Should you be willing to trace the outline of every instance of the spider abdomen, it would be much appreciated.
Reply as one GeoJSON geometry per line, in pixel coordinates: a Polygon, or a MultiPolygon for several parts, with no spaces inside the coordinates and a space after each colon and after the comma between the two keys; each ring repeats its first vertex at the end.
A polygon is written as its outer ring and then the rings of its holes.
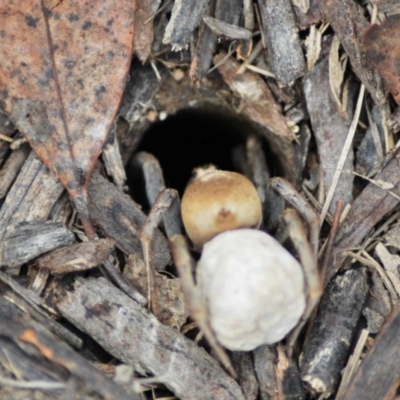
{"type": "Polygon", "coordinates": [[[295,258],[274,239],[264,232],[248,229],[240,229],[220,233],[204,246],[203,252],[197,268],[197,281],[206,305],[210,323],[219,342],[227,348],[232,350],[249,351],[263,344],[270,344],[280,341],[296,326],[305,309],[305,297],[304,278],[301,266],[295,258]]]}

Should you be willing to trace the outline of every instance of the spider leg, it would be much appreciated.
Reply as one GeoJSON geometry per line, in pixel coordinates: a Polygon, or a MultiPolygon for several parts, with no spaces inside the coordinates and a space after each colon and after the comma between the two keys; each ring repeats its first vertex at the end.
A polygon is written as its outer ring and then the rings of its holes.
{"type": "Polygon", "coordinates": [[[322,284],[317,266],[316,257],[314,252],[307,240],[307,234],[304,225],[296,211],[292,209],[288,209],[283,212],[283,217],[289,232],[290,237],[298,253],[303,269],[307,291],[306,309],[301,319],[298,324],[291,333],[288,338],[287,345],[289,355],[298,336],[298,335],[314,309],[318,302],[322,293],[322,284]]]}
{"type": "Polygon", "coordinates": [[[155,315],[158,315],[160,309],[158,296],[155,284],[155,270],[151,255],[151,245],[154,233],[161,221],[164,221],[165,229],[169,238],[174,235],[181,233],[180,214],[179,212],[180,206],[179,196],[176,190],[172,189],[164,189],[157,197],[153,206],[144,224],[141,229],[139,236],[142,248],[144,260],[146,265],[148,280],[148,305],[155,315]]]}
{"type": "Polygon", "coordinates": [[[309,240],[310,244],[315,260],[317,260],[319,241],[319,216],[312,206],[308,202],[303,195],[297,192],[293,185],[284,179],[279,177],[271,178],[268,184],[298,211],[310,227],[309,240]]]}
{"type": "Polygon", "coordinates": [[[170,239],[172,255],[180,277],[182,290],[186,304],[193,318],[197,323],[199,327],[204,334],[209,344],[215,351],[222,364],[234,379],[237,379],[237,374],[227,354],[224,349],[218,342],[213,332],[208,320],[206,307],[200,292],[196,286],[194,281],[192,272],[194,267],[192,258],[188,250],[185,238],[181,235],[175,235],[170,239]]]}
{"type": "Polygon", "coordinates": [[[132,164],[141,170],[144,179],[146,196],[151,207],[151,210],[141,230],[139,235],[142,247],[144,261],[146,265],[148,280],[148,301],[149,307],[156,316],[159,311],[159,301],[155,283],[155,271],[151,256],[151,245],[155,229],[162,223],[168,237],[181,233],[180,201],[178,193],[174,190],[170,189],[166,189],[162,169],[156,157],[149,153],[145,152],[140,152],[132,159],[132,164]]]}

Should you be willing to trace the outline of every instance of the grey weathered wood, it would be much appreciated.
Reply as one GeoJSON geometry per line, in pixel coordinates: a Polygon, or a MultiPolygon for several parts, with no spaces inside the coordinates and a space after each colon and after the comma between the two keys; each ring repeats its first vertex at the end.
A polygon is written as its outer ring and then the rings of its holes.
{"type": "Polygon", "coordinates": [[[13,151],[8,158],[2,167],[0,171],[0,198],[4,198],[9,189],[19,173],[21,168],[29,154],[31,150],[30,146],[27,144],[25,144],[18,149],[13,151]]]}
{"type": "MultiPolygon", "coordinates": [[[[116,245],[128,254],[142,253],[141,244],[139,238],[139,232],[146,219],[146,217],[139,206],[127,195],[119,191],[114,185],[97,173],[94,173],[91,180],[88,188],[89,200],[89,209],[92,220],[106,235],[116,241],[116,245]]],[[[164,236],[157,230],[154,236],[152,246],[152,255],[154,264],[157,270],[161,270],[167,265],[170,260],[170,255],[168,243],[164,236]]]]}
{"type": "Polygon", "coordinates": [[[74,290],[66,290],[58,300],[57,307],[63,316],[94,339],[108,352],[118,359],[133,366],[138,373],[143,374],[150,373],[157,377],[180,398],[191,399],[245,399],[238,384],[224,372],[218,363],[201,348],[172,328],[163,325],[150,313],[102,278],[96,279],[89,279],[78,279],[74,284],[74,290]]]}
{"type": "Polygon", "coordinates": [[[387,400],[395,398],[398,389],[400,377],[400,346],[398,345],[400,325],[400,305],[399,303],[389,316],[376,339],[374,344],[360,365],[353,379],[350,383],[343,397],[343,400],[373,400],[382,399],[387,400]]]}
{"type": "Polygon", "coordinates": [[[24,363],[19,364],[26,372],[29,367],[31,372],[39,374],[45,378],[46,376],[53,380],[65,382],[72,376],[84,384],[84,385],[107,399],[132,400],[140,400],[140,395],[129,395],[119,386],[115,383],[102,372],[74,351],[67,345],[38,323],[15,321],[8,321],[0,320],[0,330],[2,333],[2,337],[12,344],[14,349],[25,356],[24,363]]]}
{"type": "MultiPolygon", "coordinates": [[[[45,326],[52,332],[65,341],[70,345],[78,350],[82,348],[84,341],[62,325],[53,319],[44,316],[43,313],[39,313],[34,307],[25,300],[19,296],[16,292],[10,290],[3,293],[4,300],[0,301],[11,301],[10,306],[15,307],[18,311],[20,310],[24,311],[23,316],[27,319],[29,315],[29,317],[41,323],[45,326]]],[[[4,307],[4,303],[1,303],[0,310],[4,307]]],[[[3,297],[0,296],[0,299],[3,299],[3,297]]],[[[0,316],[2,316],[2,310],[1,312],[0,316]]]]}
{"type": "Polygon", "coordinates": [[[52,275],[63,274],[73,272],[82,271],[90,269],[100,265],[105,262],[114,247],[114,241],[110,239],[99,239],[91,241],[73,244],[69,246],[63,247],[41,257],[37,261],[37,267],[47,269],[52,275]]]}
{"type": "Polygon", "coordinates": [[[259,383],[260,389],[260,400],[271,400],[275,398],[274,394],[276,393],[277,384],[276,380],[275,371],[275,367],[277,359],[276,345],[264,345],[259,347],[253,351],[253,355],[255,371],[259,383]]]}
{"type": "MultiPolygon", "coordinates": [[[[304,82],[304,91],[312,126],[317,143],[319,156],[323,173],[324,185],[325,193],[330,188],[343,147],[349,128],[339,111],[331,91],[329,80],[329,67],[328,58],[319,63],[310,74],[305,77],[304,82]]],[[[352,200],[353,185],[354,177],[351,173],[353,170],[353,151],[350,149],[343,168],[346,172],[342,173],[329,209],[331,213],[335,212],[337,201],[341,199],[347,204],[351,204],[352,200]]]]}
{"type": "Polygon", "coordinates": [[[341,377],[341,372],[344,367],[353,336],[357,326],[368,290],[367,277],[365,268],[361,268],[347,271],[343,276],[338,276],[328,285],[322,298],[308,346],[305,350],[301,369],[303,379],[310,391],[328,396],[333,393],[341,377]]]}
{"type": "Polygon", "coordinates": [[[244,394],[246,400],[255,400],[258,398],[259,386],[255,373],[251,352],[232,352],[232,363],[234,367],[238,374],[238,382],[241,387],[244,394]]]}
{"type": "Polygon", "coordinates": [[[16,180],[8,193],[4,202],[0,210],[0,242],[2,241],[8,226],[19,222],[30,221],[47,220],[52,208],[60,196],[64,189],[62,185],[58,180],[39,159],[33,151],[31,153],[24,164],[16,180]]]}
{"type": "Polygon", "coordinates": [[[217,37],[209,26],[205,23],[204,19],[214,15],[216,0],[210,0],[206,8],[205,15],[199,29],[196,45],[193,53],[189,75],[190,79],[193,84],[199,84],[211,66],[212,58],[216,48],[217,37]]]}
{"type": "Polygon", "coordinates": [[[290,0],[258,0],[263,27],[263,30],[267,39],[267,43],[270,54],[272,65],[272,69],[276,76],[278,83],[283,86],[289,86],[298,78],[304,75],[306,71],[306,67],[299,36],[292,9],[290,0]]]}
{"type": "Polygon", "coordinates": [[[379,172],[373,179],[377,182],[383,182],[387,185],[392,184],[394,189],[388,190],[380,187],[373,183],[369,183],[367,186],[355,200],[346,219],[339,229],[332,256],[330,269],[328,271],[328,281],[340,269],[346,257],[345,250],[351,250],[358,246],[371,230],[382,218],[393,210],[399,203],[398,197],[400,194],[399,186],[400,182],[400,176],[398,172],[400,169],[400,162],[399,157],[400,151],[400,147],[396,147],[381,161],[379,172]]]}
{"type": "Polygon", "coordinates": [[[12,267],[21,265],[37,257],[42,254],[73,243],[75,239],[74,235],[65,225],[50,221],[37,221],[33,222],[23,222],[10,226],[6,233],[0,246],[0,265],[4,265],[12,267]]]}
{"type": "Polygon", "coordinates": [[[166,28],[163,42],[171,44],[173,50],[179,51],[183,49],[189,42],[190,37],[194,30],[200,23],[205,11],[207,3],[207,0],[175,0],[170,20],[166,28]]]}

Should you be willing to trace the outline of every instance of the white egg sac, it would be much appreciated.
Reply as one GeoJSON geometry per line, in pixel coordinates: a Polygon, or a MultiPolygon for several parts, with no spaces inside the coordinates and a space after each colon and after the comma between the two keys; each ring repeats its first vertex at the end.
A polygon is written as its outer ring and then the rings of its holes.
{"type": "Polygon", "coordinates": [[[219,342],[229,350],[249,351],[263,344],[270,344],[280,341],[296,326],[305,309],[305,289],[303,271],[298,261],[272,237],[264,232],[251,229],[241,229],[222,232],[205,245],[196,272],[198,287],[204,298],[209,320],[219,342]]]}

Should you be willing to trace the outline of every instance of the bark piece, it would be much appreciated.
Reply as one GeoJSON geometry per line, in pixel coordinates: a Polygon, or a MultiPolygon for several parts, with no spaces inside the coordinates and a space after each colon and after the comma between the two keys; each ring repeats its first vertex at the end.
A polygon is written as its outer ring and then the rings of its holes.
{"type": "Polygon", "coordinates": [[[92,241],[74,244],[70,246],[64,247],[41,257],[37,261],[37,267],[49,270],[49,272],[53,275],[63,274],[71,272],[82,271],[90,269],[100,265],[105,262],[114,247],[114,241],[110,239],[99,239],[92,241]]]}
{"type": "Polygon", "coordinates": [[[230,39],[236,39],[249,40],[251,37],[252,33],[249,29],[242,28],[236,25],[229,24],[223,21],[214,18],[206,15],[203,19],[204,23],[210,28],[213,33],[219,36],[223,36],[230,39]]]}
{"type": "MultiPolygon", "coordinates": [[[[94,174],[88,188],[90,201],[89,206],[90,214],[95,224],[100,227],[105,234],[115,240],[117,245],[128,254],[138,254],[142,256],[142,250],[139,235],[140,230],[146,219],[145,215],[140,208],[130,197],[125,194],[120,192],[114,185],[98,174],[94,174]]],[[[170,260],[170,255],[168,243],[164,236],[157,230],[154,236],[152,246],[152,255],[154,264],[157,270],[161,270],[167,265],[170,260]]]]}
{"type": "MultiPolygon", "coordinates": [[[[128,396],[126,392],[94,367],[65,344],[39,324],[13,321],[0,321],[0,329],[3,337],[12,342],[15,347],[22,349],[26,356],[26,363],[39,371],[45,367],[46,374],[66,382],[71,375],[78,379],[92,390],[106,398],[117,398],[121,400],[132,400],[132,396],[128,396]]],[[[133,399],[138,400],[140,395],[135,395],[133,399]]]]}
{"type": "Polygon", "coordinates": [[[349,270],[342,276],[338,276],[328,285],[322,298],[309,343],[304,353],[301,369],[302,373],[302,379],[313,393],[320,393],[328,397],[335,389],[339,382],[341,375],[341,371],[345,365],[352,339],[360,317],[362,309],[368,290],[366,270],[363,268],[353,270],[349,270]]]}
{"type": "Polygon", "coordinates": [[[173,51],[178,51],[183,49],[189,42],[190,37],[194,30],[200,23],[205,12],[207,4],[207,0],[175,0],[170,20],[166,28],[163,42],[171,44],[173,51]]]}
{"type": "MultiPolygon", "coordinates": [[[[325,192],[328,191],[331,185],[349,128],[339,111],[331,91],[329,79],[329,60],[326,58],[316,66],[312,72],[305,77],[304,82],[304,90],[309,114],[317,143],[319,156],[323,172],[325,192]]],[[[352,173],[342,173],[329,209],[331,213],[335,212],[336,205],[337,201],[341,199],[347,204],[351,204],[352,200],[353,182],[354,178],[352,173]]],[[[344,167],[346,171],[353,171],[353,152],[349,151],[344,167]]]]}
{"type": "Polygon", "coordinates": [[[215,53],[218,32],[213,32],[212,28],[207,23],[207,18],[211,18],[212,21],[217,21],[216,24],[223,25],[238,25],[241,17],[241,4],[240,0],[212,0],[209,3],[199,31],[199,36],[196,45],[196,49],[193,57],[189,74],[192,83],[199,83],[211,66],[213,54],[215,53]]]}
{"type": "Polygon", "coordinates": [[[390,312],[392,308],[392,302],[389,294],[387,290],[384,286],[381,278],[376,270],[371,270],[371,278],[372,284],[369,295],[367,299],[364,307],[362,312],[367,321],[368,331],[373,334],[377,334],[379,331],[387,316],[390,312]]]}
{"type": "Polygon", "coordinates": [[[396,148],[381,162],[381,170],[374,178],[375,183],[369,183],[359,196],[354,201],[347,217],[341,226],[338,233],[332,257],[331,266],[328,272],[328,282],[341,267],[346,257],[343,253],[347,250],[351,250],[358,246],[375,225],[387,214],[393,210],[399,202],[398,197],[400,194],[400,177],[398,173],[400,169],[400,161],[399,159],[400,149],[396,148]],[[379,182],[383,183],[387,186],[392,187],[392,189],[387,189],[378,186],[379,182]]]}
{"type": "Polygon", "coordinates": [[[376,72],[372,70],[366,58],[365,49],[362,40],[364,34],[368,28],[369,24],[363,14],[363,10],[357,3],[352,0],[322,0],[318,3],[322,14],[325,19],[331,26],[340,39],[342,45],[349,56],[353,68],[355,72],[372,96],[375,102],[378,106],[382,106],[386,100],[386,96],[384,92],[381,78],[376,72]]]}
{"type": "MultiPolygon", "coordinates": [[[[158,320],[166,325],[173,327],[178,330],[183,326],[190,314],[185,306],[181,289],[180,280],[176,278],[169,277],[156,273],[156,288],[160,306],[160,311],[157,315],[158,320]]],[[[134,255],[129,257],[124,268],[123,276],[134,286],[135,286],[142,295],[146,297],[148,293],[148,272],[144,260],[134,255]]]]}
{"type": "Polygon", "coordinates": [[[41,220],[47,220],[52,208],[60,196],[64,189],[58,180],[39,159],[36,155],[32,152],[25,162],[18,177],[9,192],[0,210],[0,242],[2,241],[8,226],[19,222],[41,220]]]}
{"type": "Polygon", "coordinates": [[[115,123],[109,134],[109,138],[103,149],[102,156],[106,170],[108,175],[111,176],[114,183],[121,192],[126,188],[126,179],[127,181],[126,172],[123,163],[117,138],[117,132],[116,123],[115,123]]]}
{"type": "Polygon", "coordinates": [[[143,64],[147,60],[151,53],[152,45],[154,37],[153,26],[153,17],[156,13],[161,1],[162,0],[135,0],[136,4],[134,20],[135,31],[134,32],[134,50],[143,64]]]}
{"type": "Polygon", "coordinates": [[[242,389],[244,396],[246,400],[256,400],[258,397],[259,386],[257,380],[254,369],[252,356],[250,352],[232,352],[232,363],[234,367],[238,374],[238,382],[242,389]]]}
{"type": "Polygon", "coordinates": [[[378,6],[378,10],[386,15],[399,14],[400,12],[400,5],[397,0],[371,0],[371,4],[375,4],[378,6]]]}
{"type": "Polygon", "coordinates": [[[357,158],[356,171],[361,174],[369,176],[369,174],[378,164],[383,158],[384,140],[384,127],[382,119],[382,114],[379,109],[380,108],[374,106],[370,114],[371,114],[369,120],[370,125],[366,133],[359,146],[358,145],[356,160],[357,158]]]}
{"type": "Polygon", "coordinates": [[[298,32],[290,0],[258,0],[264,33],[266,38],[272,64],[270,64],[280,86],[289,86],[298,78],[302,76],[306,73],[306,66],[298,32]]]}
{"type": "Polygon", "coordinates": [[[189,74],[191,82],[198,85],[209,69],[211,65],[214,52],[216,47],[217,37],[210,27],[205,23],[204,19],[215,14],[215,6],[216,0],[213,0],[208,3],[203,20],[200,26],[198,37],[191,64],[189,74]]]}
{"type": "Polygon", "coordinates": [[[304,30],[309,28],[312,24],[318,24],[321,20],[321,13],[319,7],[319,0],[309,0],[309,7],[306,13],[300,7],[296,7],[296,6],[293,2],[294,10],[296,17],[296,21],[298,26],[300,30],[304,30]]]}
{"type": "Polygon", "coordinates": [[[399,82],[400,74],[400,64],[399,60],[400,54],[400,30],[399,26],[400,22],[400,15],[393,15],[386,18],[381,26],[374,24],[368,28],[364,35],[364,44],[366,51],[366,57],[371,66],[379,73],[382,78],[386,88],[392,95],[397,103],[400,104],[400,86],[399,82]]]}
{"type": "Polygon", "coordinates": [[[35,222],[25,222],[13,225],[9,228],[1,244],[0,264],[12,267],[21,265],[37,257],[42,254],[56,249],[63,246],[73,243],[75,238],[73,234],[67,227],[62,224],[49,221],[45,222],[37,221],[35,222]]]}
{"type": "Polygon", "coordinates": [[[57,307],[63,316],[94,339],[107,351],[115,357],[126,363],[134,366],[137,372],[142,374],[149,373],[153,374],[179,397],[183,398],[200,399],[210,398],[217,399],[245,399],[237,383],[224,372],[217,362],[201,349],[193,342],[181,335],[172,328],[163,325],[147,310],[141,307],[101,277],[100,279],[79,279],[75,282],[73,291],[66,291],[59,299],[57,307]]]}
{"type": "Polygon", "coordinates": [[[391,229],[384,235],[384,239],[387,245],[390,246],[394,247],[399,250],[400,250],[400,243],[399,239],[400,235],[400,225],[396,225],[391,229]]]}
{"type": "Polygon", "coordinates": [[[392,311],[377,337],[372,348],[362,362],[345,393],[342,400],[359,400],[394,399],[397,390],[400,377],[400,346],[398,346],[398,338],[400,327],[400,304],[392,311]]]}
{"type": "Polygon", "coordinates": [[[375,252],[380,259],[385,269],[386,273],[394,288],[396,292],[398,297],[400,297],[400,276],[398,268],[400,264],[400,258],[398,255],[392,254],[387,249],[382,243],[378,243],[375,248],[375,252]]]}
{"type": "Polygon", "coordinates": [[[156,66],[160,76],[159,80],[150,63],[143,65],[137,60],[134,60],[131,67],[129,81],[127,82],[120,108],[119,115],[129,124],[129,128],[125,135],[122,136],[118,135],[120,148],[124,164],[128,161],[137,147],[145,132],[151,123],[147,117],[148,111],[154,108],[152,101],[154,96],[158,91],[168,74],[167,69],[160,65],[156,66]]]}
{"type": "MultiPolygon", "coordinates": [[[[18,316],[17,312],[23,311],[22,315],[26,320],[29,317],[39,322],[45,326],[53,333],[76,349],[81,350],[83,346],[83,340],[77,336],[65,327],[53,319],[46,315],[37,311],[38,310],[22,298],[16,292],[9,290],[11,291],[5,291],[3,295],[5,297],[0,297],[0,303],[0,313],[3,318],[3,310],[4,302],[7,302],[7,306],[15,308],[14,313],[18,316]]],[[[13,318],[8,317],[9,319],[13,318]]]]}
{"type": "Polygon", "coordinates": [[[270,400],[274,399],[274,394],[277,390],[276,389],[277,385],[275,373],[275,366],[277,358],[276,345],[264,345],[259,347],[253,351],[253,355],[255,371],[258,381],[260,389],[260,400],[270,400]]]}
{"type": "Polygon", "coordinates": [[[0,199],[5,197],[9,189],[19,173],[21,168],[28,156],[31,150],[30,146],[27,144],[25,144],[18,149],[13,151],[6,161],[2,167],[0,171],[0,199]]]}
{"type": "Polygon", "coordinates": [[[239,96],[242,100],[238,112],[260,125],[264,128],[264,132],[273,152],[277,155],[278,160],[285,160],[282,166],[286,177],[293,182],[297,179],[297,173],[292,167],[294,162],[295,154],[294,146],[293,142],[295,138],[294,134],[289,127],[281,110],[264,80],[258,75],[248,71],[237,76],[236,72],[241,65],[231,57],[226,59],[226,53],[220,53],[214,57],[214,63],[218,65],[218,70],[221,74],[224,80],[235,94],[239,96]]]}

